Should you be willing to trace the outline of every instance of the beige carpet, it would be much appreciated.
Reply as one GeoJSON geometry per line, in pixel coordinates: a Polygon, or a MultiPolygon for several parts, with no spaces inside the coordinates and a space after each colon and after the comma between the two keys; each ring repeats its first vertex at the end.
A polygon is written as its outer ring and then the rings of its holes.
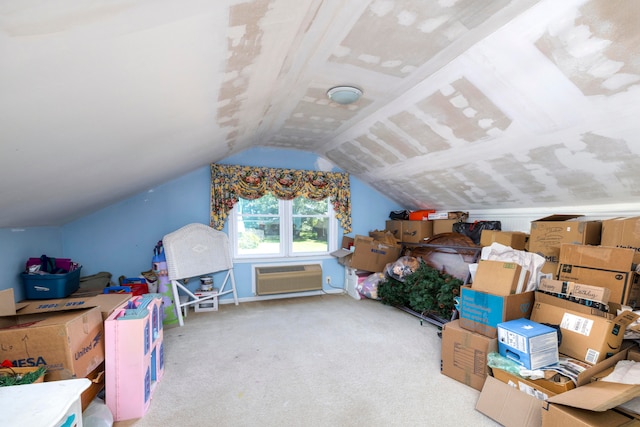
{"type": "Polygon", "coordinates": [[[346,295],[325,295],[220,306],[219,312],[189,313],[184,327],[165,328],[165,373],[155,390],[148,413],[142,419],[116,422],[114,426],[380,426],[494,426],[499,425],[474,409],[479,392],[440,373],[440,339],[437,335],[438,328],[400,310],[369,300],[358,301],[346,295]]]}

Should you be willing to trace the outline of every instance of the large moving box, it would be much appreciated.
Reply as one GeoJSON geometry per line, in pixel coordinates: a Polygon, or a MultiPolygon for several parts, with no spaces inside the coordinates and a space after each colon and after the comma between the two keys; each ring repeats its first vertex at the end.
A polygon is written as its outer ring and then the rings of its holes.
{"type": "Polygon", "coordinates": [[[399,245],[379,241],[367,236],[356,235],[354,243],[354,251],[350,261],[351,268],[373,272],[382,272],[387,264],[397,261],[401,253],[401,246],[399,245]]]}
{"type": "Polygon", "coordinates": [[[640,217],[635,217],[631,218],[616,218],[602,221],[602,228],[601,245],[608,246],[631,249],[635,250],[634,262],[640,265],[640,217]]]}
{"type": "Polygon", "coordinates": [[[553,215],[531,222],[529,242],[529,251],[540,255],[544,257],[546,262],[541,271],[547,273],[556,274],[559,262],[560,250],[561,243],[567,243],[593,245],[600,245],[602,225],[600,221],[581,221],[577,219],[581,215],[553,215]]]}
{"type": "Polygon", "coordinates": [[[559,346],[559,352],[591,364],[595,364],[621,351],[625,328],[634,322],[639,316],[631,311],[626,311],[617,316],[610,313],[605,313],[586,306],[539,292],[535,292],[535,302],[531,315],[531,320],[540,323],[552,325],[559,325],[562,333],[562,340],[559,346]]]}
{"type": "Polygon", "coordinates": [[[454,320],[443,325],[442,335],[441,370],[443,374],[481,391],[488,372],[487,359],[489,353],[497,351],[497,339],[484,336],[461,328],[458,320],[454,320]]]}
{"type": "Polygon", "coordinates": [[[12,360],[14,366],[45,366],[47,370],[45,380],[47,381],[86,377],[104,361],[104,340],[102,315],[99,306],[86,309],[0,317],[0,359],[12,360]]]}
{"type": "Polygon", "coordinates": [[[633,269],[634,250],[607,246],[598,246],[563,244],[561,248],[560,259],[560,267],[558,273],[558,279],[562,281],[570,281],[604,287],[610,289],[610,302],[627,305],[633,308],[640,305],[640,279],[633,269]]]}
{"type": "Polygon", "coordinates": [[[529,318],[534,302],[534,292],[528,292],[506,296],[501,296],[475,290],[466,286],[462,286],[459,311],[460,319],[460,325],[465,329],[476,332],[491,338],[497,337],[497,325],[502,322],[520,318],[529,318]]]}

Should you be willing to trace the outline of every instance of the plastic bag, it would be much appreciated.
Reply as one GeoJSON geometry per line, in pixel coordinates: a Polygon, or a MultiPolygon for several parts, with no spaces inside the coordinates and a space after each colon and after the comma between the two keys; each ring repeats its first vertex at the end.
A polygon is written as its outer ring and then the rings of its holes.
{"type": "Polygon", "coordinates": [[[388,263],[385,268],[384,273],[388,276],[393,278],[399,281],[404,282],[406,276],[411,274],[415,272],[419,267],[420,263],[419,259],[414,257],[408,256],[402,256],[396,261],[392,263],[388,263]]]}
{"type": "Polygon", "coordinates": [[[359,294],[367,298],[379,300],[377,292],[379,283],[385,280],[385,277],[383,273],[374,273],[370,275],[364,280],[356,285],[356,289],[359,294]]]}
{"type": "Polygon", "coordinates": [[[466,235],[477,245],[481,242],[480,241],[482,230],[501,230],[501,221],[476,221],[472,223],[461,222],[454,223],[451,231],[466,235]]]}
{"type": "Polygon", "coordinates": [[[389,218],[392,220],[408,220],[410,212],[407,210],[398,210],[394,211],[390,211],[389,218]]]}

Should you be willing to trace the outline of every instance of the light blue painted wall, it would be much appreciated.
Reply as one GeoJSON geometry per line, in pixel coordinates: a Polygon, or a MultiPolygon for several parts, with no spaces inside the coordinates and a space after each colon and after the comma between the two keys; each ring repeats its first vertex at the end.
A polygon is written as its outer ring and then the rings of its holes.
{"type": "Polygon", "coordinates": [[[25,299],[20,273],[24,270],[27,259],[31,257],[38,257],[44,254],[51,257],[58,258],[64,257],[61,234],[61,229],[57,227],[36,227],[32,228],[9,229],[9,228],[0,229],[0,290],[13,288],[15,302],[25,299]]]}
{"type": "MultiPolygon", "coordinates": [[[[22,290],[18,275],[26,258],[43,254],[72,258],[83,265],[82,276],[90,275],[103,271],[111,272],[116,283],[119,276],[136,277],[143,271],[151,269],[151,261],[156,243],[166,234],[192,222],[209,223],[210,167],[204,167],[58,228],[27,230],[21,233],[13,233],[9,230],[0,230],[0,236],[10,244],[0,248],[0,266],[5,267],[0,275],[9,286],[22,290]],[[13,251],[12,246],[16,246],[20,251],[13,251]]],[[[353,231],[349,235],[366,234],[371,230],[384,228],[390,210],[402,209],[398,205],[354,177],[351,177],[353,231]]],[[[263,148],[254,148],[225,159],[220,163],[303,169],[318,169],[317,164],[324,161],[311,153],[299,151],[263,148]]],[[[234,269],[239,297],[251,297],[251,271],[250,264],[237,263],[234,269]]],[[[323,258],[323,275],[331,275],[333,286],[343,286],[343,269],[334,258],[323,258]]],[[[215,278],[216,283],[220,283],[221,279],[215,278]]]]}

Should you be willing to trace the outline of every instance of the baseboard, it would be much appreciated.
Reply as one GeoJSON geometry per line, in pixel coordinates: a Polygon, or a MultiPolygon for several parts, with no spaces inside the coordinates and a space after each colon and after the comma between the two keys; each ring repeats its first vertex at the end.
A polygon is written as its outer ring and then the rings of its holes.
{"type": "MultiPolygon", "coordinates": [[[[239,303],[246,302],[251,302],[271,300],[313,296],[318,296],[326,294],[344,294],[346,291],[343,289],[330,289],[332,290],[315,291],[311,291],[291,293],[261,296],[243,297],[238,298],[239,303]]],[[[219,304],[233,304],[234,302],[232,298],[224,298],[219,300],[219,304]]]]}

